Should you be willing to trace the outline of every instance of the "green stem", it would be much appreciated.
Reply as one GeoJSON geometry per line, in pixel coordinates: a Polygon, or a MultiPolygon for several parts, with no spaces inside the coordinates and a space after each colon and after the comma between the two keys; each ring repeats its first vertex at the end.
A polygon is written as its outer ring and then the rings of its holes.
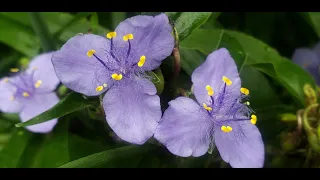
{"type": "Polygon", "coordinates": [[[41,15],[39,12],[29,12],[29,13],[31,20],[32,25],[35,32],[40,39],[41,44],[44,51],[46,52],[51,51],[56,49],[53,40],[50,35],[48,28],[41,15]]]}
{"type": "Polygon", "coordinates": [[[309,123],[308,120],[308,115],[310,111],[314,108],[316,108],[320,105],[316,104],[311,104],[313,105],[309,105],[305,110],[303,114],[303,125],[304,129],[306,132],[309,144],[313,151],[320,153],[320,143],[319,139],[317,135],[317,133],[315,133],[313,129],[309,123]]]}
{"type": "Polygon", "coordinates": [[[308,120],[308,115],[311,109],[312,110],[314,108],[318,107],[318,104],[313,104],[309,106],[308,106],[303,113],[303,122],[304,128],[306,132],[312,132],[312,128],[309,123],[308,120]]]}

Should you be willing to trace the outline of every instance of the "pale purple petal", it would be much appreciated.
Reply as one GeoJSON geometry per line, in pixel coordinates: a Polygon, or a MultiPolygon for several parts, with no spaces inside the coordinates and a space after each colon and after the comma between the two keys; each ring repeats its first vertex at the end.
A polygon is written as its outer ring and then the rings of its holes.
{"type": "Polygon", "coordinates": [[[292,57],[292,61],[297,64],[311,74],[317,83],[318,84],[320,85],[320,73],[319,69],[320,61],[320,56],[316,56],[318,55],[313,51],[311,49],[305,48],[298,48],[300,49],[296,49],[292,57]]]}
{"type": "Polygon", "coordinates": [[[316,53],[319,59],[320,59],[320,42],[319,42],[315,44],[312,50],[312,51],[316,53]]]}
{"type": "Polygon", "coordinates": [[[214,135],[215,139],[215,143],[220,155],[225,162],[230,164],[234,168],[262,168],[264,164],[264,157],[265,155],[264,146],[261,135],[258,129],[255,125],[251,124],[250,121],[230,121],[225,123],[219,122],[220,125],[216,124],[215,127],[215,131],[214,135]],[[223,132],[220,127],[223,126],[232,126],[232,131],[227,133],[223,132]]]}
{"type": "Polygon", "coordinates": [[[44,53],[37,56],[32,59],[27,70],[28,73],[34,73],[33,75],[33,79],[34,79],[36,83],[39,79],[42,82],[38,89],[38,91],[45,92],[49,92],[55,90],[57,86],[60,82],[58,78],[57,77],[52,64],[51,59],[54,52],[47,52],[49,53],[44,53]]]}
{"type": "Polygon", "coordinates": [[[8,81],[10,79],[5,78],[1,78],[3,79],[0,79],[0,111],[4,112],[5,113],[17,113],[21,111],[21,107],[24,105],[21,102],[14,99],[14,95],[15,89],[8,81]]]}
{"type": "Polygon", "coordinates": [[[95,96],[100,94],[105,91],[96,92],[96,88],[104,84],[108,84],[110,88],[111,74],[113,73],[109,70],[114,68],[118,65],[114,61],[109,52],[110,46],[110,41],[103,37],[91,34],[86,34],[84,35],[77,35],[69,40],[63,45],[61,49],[57,51],[53,54],[52,61],[55,71],[58,77],[63,84],[74,91],[84,94],[88,96],[95,96]],[[94,56],[88,57],[87,52],[92,49],[96,51],[95,55],[102,60],[103,64],[94,56]],[[107,67],[103,65],[104,62],[107,66],[107,67]]]}
{"type": "Polygon", "coordinates": [[[143,144],[153,135],[155,131],[162,114],[160,106],[160,98],[156,94],[156,89],[154,85],[149,81],[145,79],[141,79],[137,77],[138,78],[132,80],[124,81],[116,86],[114,86],[108,90],[103,100],[103,107],[105,111],[107,121],[109,125],[112,129],[119,137],[125,141],[135,144],[143,144]]]}
{"type": "MultiPolygon", "coordinates": [[[[48,110],[58,103],[59,99],[55,93],[49,93],[45,94],[38,94],[33,97],[29,101],[27,106],[25,106],[20,114],[20,117],[23,123],[38,115],[48,110]]],[[[43,123],[38,124],[25,127],[29,130],[29,131],[37,133],[46,133],[50,132],[54,128],[57,123],[57,119],[52,119],[54,120],[47,121],[43,123]]]]}
{"type": "Polygon", "coordinates": [[[192,75],[192,80],[194,87],[194,93],[197,101],[201,104],[207,101],[208,95],[206,88],[207,85],[210,85],[213,89],[215,93],[219,93],[223,87],[224,83],[222,80],[222,77],[225,76],[232,81],[232,85],[229,87],[227,87],[228,93],[232,93],[236,96],[240,95],[241,82],[237,68],[237,67],[233,59],[227,49],[223,48],[219,48],[221,49],[216,50],[210,54],[208,56],[205,62],[197,68],[194,71],[192,75]]]}
{"type": "Polygon", "coordinates": [[[159,142],[166,146],[169,151],[174,154],[180,156],[185,157],[192,156],[196,157],[204,155],[208,150],[211,139],[212,132],[213,128],[213,122],[207,112],[201,107],[193,100],[189,98],[183,97],[178,97],[178,98],[169,102],[169,108],[165,111],[154,136],[159,142]]]}
{"type": "Polygon", "coordinates": [[[143,70],[152,70],[160,66],[162,60],[163,60],[171,54],[174,46],[174,39],[171,33],[172,29],[169,23],[168,17],[164,14],[161,14],[154,17],[150,16],[140,15],[129,18],[120,23],[115,30],[117,34],[116,38],[114,39],[116,48],[115,49],[119,50],[119,47],[124,47],[125,51],[118,51],[118,56],[122,56],[120,54],[127,53],[128,46],[128,42],[123,41],[123,36],[127,34],[134,34],[134,39],[130,40],[131,46],[131,51],[130,56],[128,60],[131,64],[139,61],[141,56],[146,56],[146,60],[144,65],[142,67],[134,66],[134,68],[140,68],[143,70]]]}

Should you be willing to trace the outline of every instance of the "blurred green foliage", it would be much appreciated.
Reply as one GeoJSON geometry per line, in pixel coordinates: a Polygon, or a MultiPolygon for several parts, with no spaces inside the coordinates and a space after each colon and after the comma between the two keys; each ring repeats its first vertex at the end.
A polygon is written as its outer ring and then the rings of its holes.
{"type": "MultiPolygon", "coordinates": [[[[317,102],[310,103],[308,94],[304,88],[307,83],[317,96],[319,94],[314,81],[310,75],[290,60],[295,49],[299,47],[310,47],[318,42],[320,34],[320,13],[315,12],[293,13],[278,12],[268,13],[250,13],[198,12],[166,12],[178,33],[177,39],[181,65],[179,77],[173,78],[173,70],[177,68],[172,57],[168,57],[163,63],[160,68],[150,73],[160,96],[163,110],[167,107],[167,102],[177,96],[190,91],[191,85],[190,76],[195,68],[199,66],[205,59],[207,55],[217,48],[224,47],[228,49],[235,60],[243,83],[251,92],[251,105],[259,118],[257,125],[261,132],[266,148],[266,156],[265,167],[320,167],[318,149],[320,142],[318,138],[317,123],[310,123],[306,129],[304,122],[308,122],[309,118],[319,120],[319,113],[309,115],[310,107],[318,108],[317,102]]],[[[217,150],[198,158],[183,158],[174,156],[152,139],[146,144],[142,146],[134,146],[120,140],[110,129],[105,121],[103,111],[100,107],[99,98],[89,98],[73,92],[61,86],[57,91],[62,100],[53,108],[25,123],[21,123],[18,116],[10,114],[0,114],[0,167],[60,167],[64,168],[85,167],[89,168],[98,167],[177,167],[181,168],[192,167],[230,167],[222,161],[217,150]],[[22,127],[50,120],[60,116],[58,125],[51,133],[44,135],[34,134],[27,131],[22,127]]],[[[91,33],[103,35],[112,30],[123,20],[134,15],[154,15],[159,13],[151,12],[74,12],[70,13],[56,12],[35,13],[19,12],[0,12],[0,76],[6,75],[10,67],[24,67],[32,57],[44,51],[57,50],[70,38],[79,33],[91,33]]]]}

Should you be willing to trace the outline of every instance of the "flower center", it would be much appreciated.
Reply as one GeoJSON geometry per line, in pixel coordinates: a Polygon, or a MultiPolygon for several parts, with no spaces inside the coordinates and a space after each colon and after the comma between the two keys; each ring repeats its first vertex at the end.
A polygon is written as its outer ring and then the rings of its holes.
{"type": "MultiPolygon", "coordinates": [[[[108,72],[112,72],[110,78],[111,78],[115,81],[119,81],[123,79],[124,78],[129,78],[136,66],[141,68],[142,67],[143,67],[146,61],[146,57],[145,55],[141,55],[139,59],[135,60],[131,59],[132,63],[127,60],[131,58],[129,58],[132,50],[132,45],[131,41],[135,39],[133,34],[127,34],[122,37],[122,40],[128,43],[128,48],[126,52],[122,52],[122,51],[118,49],[120,53],[120,56],[124,55],[120,62],[120,60],[115,54],[114,38],[116,38],[117,34],[116,32],[108,32],[106,36],[110,41],[110,48],[109,52],[108,52],[113,59],[114,63],[117,64],[117,68],[108,66],[103,59],[97,56],[96,51],[97,50],[91,49],[87,51],[87,56],[89,57],[93,57],[101,63],[108,71],[108,72]]],[[[100,85],[95,89],[98,91],[102,91],[106,85],[100,85]]],[[[117,47],[120,48],[122,47],[117,47]]]]}
{"type": "MultiPolygon", "coordinates": [[[[3,79],[3,83],[8,83],[10,87],[12,90],[12,95],[8,98],[12,101],[17,100],[24,100],[31,97],[34,94],[35,90],[36,89],[40,87],[42,83],[42,80],[37,80],[35,81],[33,77],[36,69],[34,68],[29,74],[25,72],[19,74],[9,79],[10,78],[5,78],[3,79]]],[[[14,72],[19,72],[19,69],[15,68],[11,68],[10,71],[16,73],[14,72]],[[11,69],[15,69],[14,71],[11,69]]]]}
{"type": "Polygon", "coordinates": [[[232,128],[229,122],[240,121],[249,121],[253,124],[256,124],[257,119],[256,115],[250,113],[253,112],[249,105],[251,104],[247,101],[249,94],[249,90],[246,88],[240,88],[241,93],[240,97],[234,97],[234,93],[230,92],[228,88],[232,86],[232,81],[228,77],[224,76],[222,78],[223,83],[221,88],[220,86],[218,90],[216,95],[214,89],[210,85],[206,85],[207,95],[210,97],[207,103],[202,103],[203,107],[214,120],[215,126],[220,126],[221,131],[226,132],[224,133],[232,132],[232,128]]]}

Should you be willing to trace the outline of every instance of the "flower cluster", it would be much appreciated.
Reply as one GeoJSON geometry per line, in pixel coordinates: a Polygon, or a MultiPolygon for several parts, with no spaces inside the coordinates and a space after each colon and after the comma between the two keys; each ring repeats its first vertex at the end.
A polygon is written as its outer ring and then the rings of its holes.
{"type": "MultiPolygon", "coordinates": [[[[89,96],[98,96],[103,95],[103,106],[107,122],[112,129],[122,140],[135,144],[143,144],[153,136],[173,154],[184,157],[192,156],[196,157],[204,155],[212,144],[215,144],[223,160],[233,167],[262,167],[264,163],[264,146],[260,132],[256,126],[257,118],[248,103],[249,90],[242,87],[237,67],[229,52],[224,47],[213,52],[207,57],[206,61],[193,72],[192,77],[194,93],[197,101],[186,97],[180,97],[169,102],[169,106],[162,116],[159,97],[156,93],[156,88],[145,72],[158,68],[163,60],[171,54],[174,47],[174,40],[168,18],[164,13],[156,16],[137,16],[123,20],[114,31],[102,36],[91,34],[78,34],[70,39],[57,51],[53,53],[48,53],[35,58],[26,72],[19,73],[9,78],[3,78],[0,85],[1,93],[0,109],[5,112],[20,112],[21,120],[25,121],[51,107],[58,102],[58,97],[52,92],[60,81],[67,87],[76,92],[89,96]],[[51,57],[53,67],[48,62],[51,57]]],[[[44,123],[27,127],[33,132],[49,132],[57,122],[56,119],[44,123]]]]}

